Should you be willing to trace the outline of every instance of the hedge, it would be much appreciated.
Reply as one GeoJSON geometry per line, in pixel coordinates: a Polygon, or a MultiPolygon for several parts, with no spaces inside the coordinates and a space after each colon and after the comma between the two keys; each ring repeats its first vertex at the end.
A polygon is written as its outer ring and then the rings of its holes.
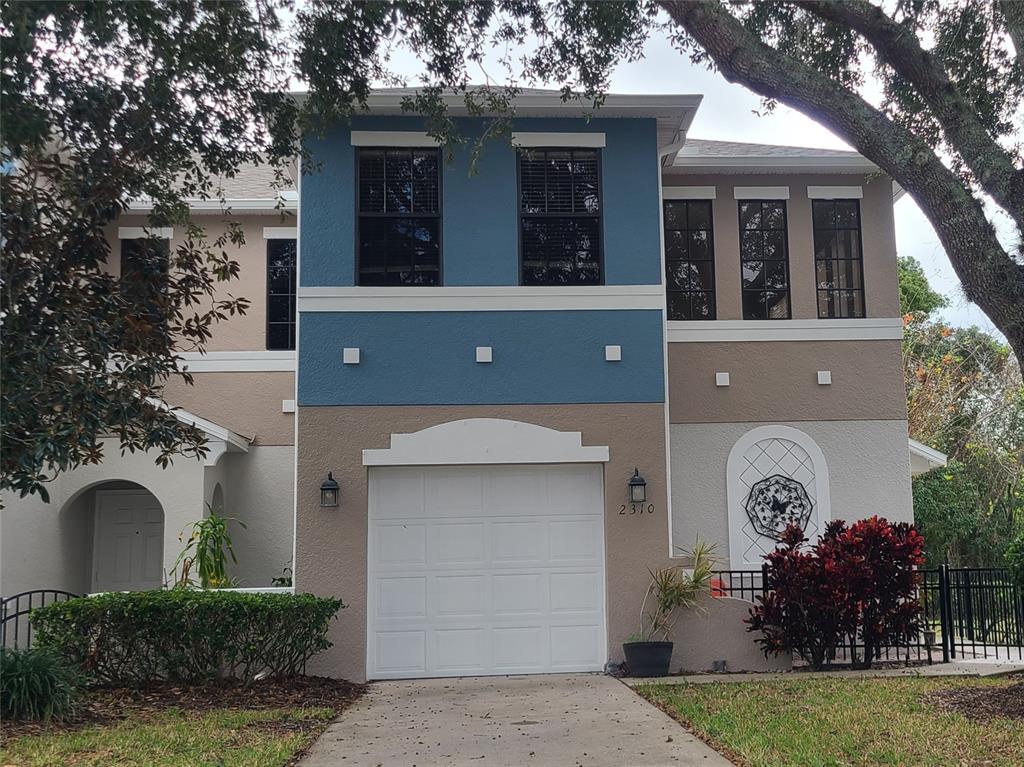
{"type": "Polygon", "coordinates": [[[330,622],[344,606],[341,600],[304,595],[226,592],[174,589],[166,591],[112,593],[69,600],[33,610],[30,616],[38,647],[51,649],[82,669],[95,682],[137,686],[162,680],[196,683],[218,678],[251,679],[256,676],[292,676],[302,673],[309,658],[332,645],[326,637],[330,622]]]}

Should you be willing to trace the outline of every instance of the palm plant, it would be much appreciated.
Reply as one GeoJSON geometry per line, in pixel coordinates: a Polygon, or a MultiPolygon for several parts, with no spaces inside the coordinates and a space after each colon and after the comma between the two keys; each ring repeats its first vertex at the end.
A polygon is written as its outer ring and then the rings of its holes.
{"type": "Polygon", "coordinates": [[[679,564],[650,570],[651,582],[641,605],[638,641],[668,641],[677,622],[680,609],[692,609],[703,610],[700,604],[700,597],[709,592],[715,566],[714,547],[697,541],[691,551],[680,552],[689,558],[691,563],[689,567],[679,564]]]}

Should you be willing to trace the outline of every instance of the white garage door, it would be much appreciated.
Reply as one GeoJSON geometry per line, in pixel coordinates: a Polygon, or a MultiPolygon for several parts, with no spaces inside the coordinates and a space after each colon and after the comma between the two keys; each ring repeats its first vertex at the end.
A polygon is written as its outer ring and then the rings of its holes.
{"type": "Polygon", "coordinates": [[[370,469],[369,515],[368,676],[373,679],[601,670],[606,658],[602,468],[594,464],[527,466],[385,467],[370,469]]]}

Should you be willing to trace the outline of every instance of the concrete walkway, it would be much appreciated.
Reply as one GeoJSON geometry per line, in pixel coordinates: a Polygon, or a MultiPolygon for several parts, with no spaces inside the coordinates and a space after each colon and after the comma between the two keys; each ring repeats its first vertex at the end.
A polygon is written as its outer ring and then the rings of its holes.
{"type": "Polygon", "coordinates": [[[301,767],[377,766],[514,767],[661,767],[667,765],[701,765],[705,767],[730,767],[730,762],[690,734],[687,730],[613,678],[601,675],[544,675],[538,676],[461,678],[374,683],[365,698],[342,715],[311,748],[301,767]]]}

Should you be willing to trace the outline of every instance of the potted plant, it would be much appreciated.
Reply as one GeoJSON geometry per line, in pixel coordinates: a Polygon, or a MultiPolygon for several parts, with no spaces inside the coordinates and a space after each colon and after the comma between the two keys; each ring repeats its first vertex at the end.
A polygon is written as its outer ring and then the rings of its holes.
{"type": "Polygon", "coordinates": [[[715,562],[713,548],[698,541],[691,552],[681,552],[690,558],[691,566],[685,567],[681,564],[650,570],[651,581],[641,605],[639,631],[623,643],[623,651],[630,675],[636,677],[655,677],[668,675],[674,644],[669,639],[681,609],[700,609],[699,600],[702,594],[709,593],[715,562]]]}

